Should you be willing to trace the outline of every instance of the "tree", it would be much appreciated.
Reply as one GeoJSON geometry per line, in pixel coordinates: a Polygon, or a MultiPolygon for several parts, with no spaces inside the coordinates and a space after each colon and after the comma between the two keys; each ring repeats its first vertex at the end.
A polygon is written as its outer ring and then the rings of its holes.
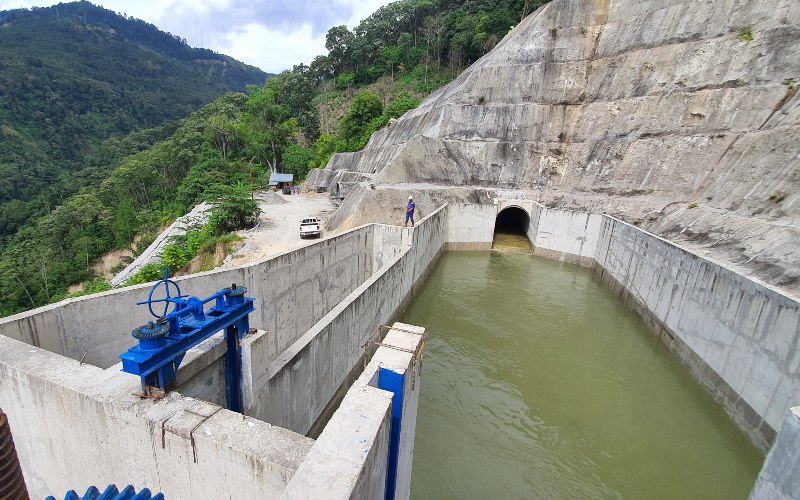
{"type": "Polygon", "coordinates": [[[388,118],[398,118],[406,112],[419,106],[420,102],[419,100],[411,97],[407,92],[403,92],[390,102],[390,104],[385,108],[384,114],[388,118]]]}
{"type": "Polygon", "coordinates": [[[256,201],[250,198],[249,192],[244,185],[237,186],[217,186],[212,196],[214,206],[210,212],[209,223],[216,234],[222,234],[230,231],[252,227],[256,224],[261,211],[256,201]]]}
{"type": "Polygon", "coordinates": [[[282,168],[284,172],[293,173],[297,179],[304,179],[309,169],[309,164],[313,162],[314,156],[311,151],[306,148],[295,144],[287,146],[282,156],[282,168]]]}
{"type": "Polygon", "coordinates": [[[135,208],[132,200],[128,197],[121,199],[114,215],[112,227],[115,238],[115,242],[118,247],[123,247],[128,245],[132,242],[138,228],[138,220],[135,208]]]}
{"type": "Polygon", "coordinates": [[[330,58],[333,64],[334,72],[334,80],[336,74],[349,67],[349,61],[352,50],[352,45],[354,40],[354,36],[345,25],[341,25],[332,28],[327,32],[325,46],[329,53],[330,58]]]}
{"type": "Polygon", "coordinates": [[[355,140],[359,140],[370,122],[381,115],[383,111],[383,106],[381,98],[373,92],[369,91],[363,91],[354,98],[350,111],[342,118],[340,136],[347,141],[355,140]]]}
{"type": "Polygon", "coordinates": [[[282,81],[278,78],[273,78],[260,88],[255,87],[253,93],[247,102],[245,115],[239,129],[241,135],[249,142],[248,150],[249,154],[266,164],[272,173],[276,172],[281,151],[290,141],[298,131],[297,119],[291,117],[287,107],[279,103],[278,96],[282,81]]]}

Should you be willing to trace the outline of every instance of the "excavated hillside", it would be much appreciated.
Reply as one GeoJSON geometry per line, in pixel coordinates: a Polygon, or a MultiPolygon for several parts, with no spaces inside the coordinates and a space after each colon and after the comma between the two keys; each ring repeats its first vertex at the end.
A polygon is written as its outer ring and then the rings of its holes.
{"type": "Polygon", "coordinates": [[[324,170],[313,172],[309,183],[347,190],[347,197],[332,222],[342,228],[370,221],[398,223],[405,197],[411,191],[424,213],[443,201],[489,202],[496,195],[524,195],[548,205],[612,214],[797,295],[800,291],[800,105],[795,82],[800,82],[800,2],[793,0],[555,0],[529,16],[486,56],[391,126],[374,134],[364,151],[336,155],[324,170]]]}

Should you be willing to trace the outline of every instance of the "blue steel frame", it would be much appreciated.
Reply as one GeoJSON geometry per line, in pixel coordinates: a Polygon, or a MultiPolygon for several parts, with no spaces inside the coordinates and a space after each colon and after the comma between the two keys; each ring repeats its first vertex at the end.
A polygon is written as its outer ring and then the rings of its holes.
{"type": "Polygon", "coordinates": [[[379,367],[378,387],[389,392],[393,393],[390,431],[386,483],[385,500],[394,500],[396,491],[396,486],[399,452],[401,423],[402,419],[404,376],[386,368],[379,367]]]}
{"type": "MultiPolygon", "coordinates": [[[[168,327],[167,334],[156,338],[140,338],[138,344],[119,356],[122,361],[122,371],[140,376],[143,390],[148,386],[160,388],[166,391],[173,390],[177,383],[177,370],[187,350],[195,346],[221,330],[225,331],[227,350],[225,357],[226,398],[228,409],[241,413],[243,409],[241,385],[242,381],[240,341],[249,330],[249,313],[254,311],[253,298],[245,297],[246,289],[233,287],[224,289],[202,300],[195,297],[183,300],[178,289],[178,297],[168,297],[169,282],[166,278],[159,283],[167,282],[167,297],[161,301],[175,304],[175,309],[159,319],[158,325],[162,328],[168,327]],[[213,300],[214,304],[208,311],[204,311],[204,305],[213,300]]],[[[152,289],[150,299],[139,304],[152,304],[152,289]]],[[[159,326],[148,324],[150,330],[159,326]]]]}

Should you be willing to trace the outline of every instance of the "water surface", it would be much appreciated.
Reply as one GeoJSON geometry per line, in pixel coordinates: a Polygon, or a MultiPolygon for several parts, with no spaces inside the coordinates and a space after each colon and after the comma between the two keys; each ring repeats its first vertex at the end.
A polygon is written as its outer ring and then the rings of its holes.
{"type": "Polygon", "coordinates": [[[520,253],[445,253],[401,320],[426,327],[428,336],[424,359],[412,478],[412,499],[531,498],[634,498],[746,499],[763,461],[763,456],[645,326],[585,269],[520,253]]]}

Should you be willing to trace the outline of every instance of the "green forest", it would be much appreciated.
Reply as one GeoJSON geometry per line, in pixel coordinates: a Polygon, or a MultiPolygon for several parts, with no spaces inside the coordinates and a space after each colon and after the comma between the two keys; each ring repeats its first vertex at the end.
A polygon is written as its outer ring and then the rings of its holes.
{"type": "Polygon", "coordinates": [[[106,139],[121,138],[134,131],[155,127],[180,119],[229,91],[244,91],[247,84],[263,84],[268,74],[208,50],[191,48],[185,42],[142,21],[125,17],[86,2],[76,2],[47,8],[22,9],[0,12],[0,198],[0,248],[28,220],[49,212],[92,179],[115,164],[108,161],[106,139]],[[81,172],[88,167],[93,172],[81,172]]]}
{"type": "MultiPolygon", "coordinates": [[[[250,164],[258,185],[272,172],[290,172],[302,179],[311,168],[323,167],[334,153],[362,149],[372,133],[419,104],[422,98],[448,82],[498,43],[522,18],[546,2],[542,1],[460,1],[402,0],[381,8],[351,31],[342,25],[330,29],[326,38],[327,54],[268,79],[264,85],[248,85],[245,93],[228,93],[177,122],[165,114],[149,123],[144,117],[150,114],[142,108],[140,119],[127,123],[110,109],[108,117],[95,99],[83,94],[63,106],[88,106],[100,133],[65,120],[44,131],[38,123],[48,117],[31,111],[47,95],[36,91],[14,90],[15,106],[0,100],[0,137],[16,134],[16,153],[0,152],[0,183],[16,177],[2,174],[3,169],[15,169],[29,177],[16,186],[0,184],[0,201],[3,205],[0,232],[0,278],[0,315],[12,314],[65,298],[69,285],[88,281],[87,293],[108,289],[109,285],[93,276],[91,269],[97,258],[117,248],[144,249],[162,228],[203,200],[216,204],[208,224],[171,243],[159,264],[147,266],[127,284],[158,279],[167,264],[174,273],[205,248],[231,239],[230,231],[253,224],[259,211],[249,195],[250,164]],[[54,136],[70,146],[78,139],[91,143],[77,153],[46,148],[37,143],[37,134],[54,136]],[[69,155],[70,170],[47,168],[54,154],[69,155]]],[[[23,58],[16,61],[22,74],[38,75],[36,68],[23,58]]],[[[160,94],[141,90],[141,95],[151,99],[160,94]]],[[[140,26],[145,23],[113,15],[122,20],[140,26]]],[[[10,14],[0,12],[0,27],[10,14]]],[[[92,50],[106,42],[97,37],[92,50]]],[[[177,52],[186,44],[175,38],[177,52]]],[[[184,111],[192,104],[175,104],[184,111]]],[[[0,76],[0,87],[10,84],[0,76]]]]}

